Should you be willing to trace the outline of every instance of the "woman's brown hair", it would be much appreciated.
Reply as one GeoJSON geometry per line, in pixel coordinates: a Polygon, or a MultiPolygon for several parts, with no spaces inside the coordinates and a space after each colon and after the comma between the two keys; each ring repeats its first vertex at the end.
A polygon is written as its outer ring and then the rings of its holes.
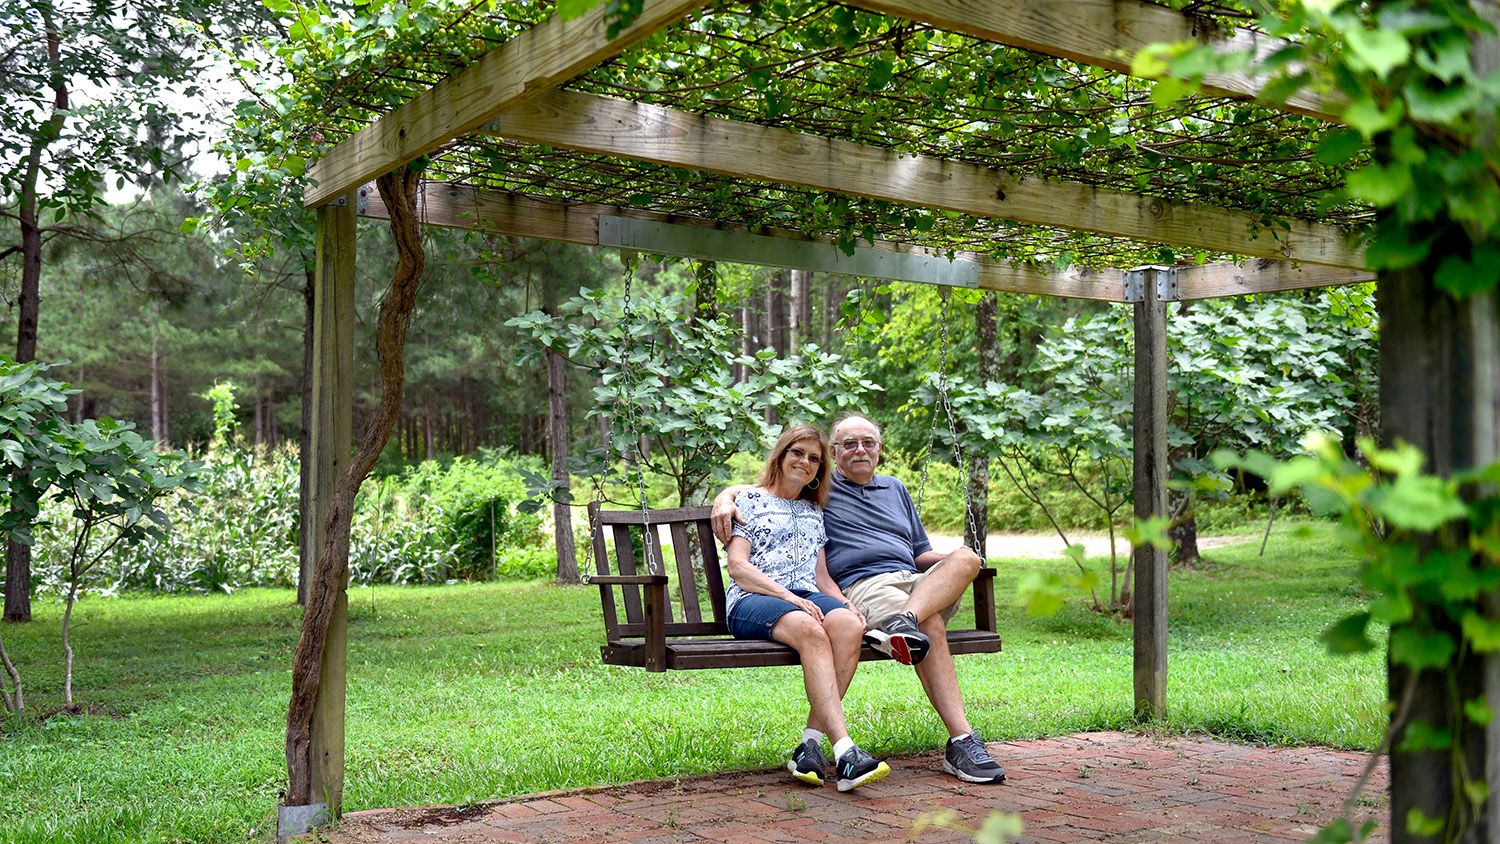
{"type": "Polygon", "coordinates": [[[820,429],[808,424],[796,424],[786,429],[777,440],[765,464],[758,480],[760,487],[775,490],[782,476],[781,463],[787,451],[796,443],[806,440],[815,440],[818,445],[820,459],[813,479],[799,491],[798,498],[809,501],[821,508],[826,505],[830,482],[830,449],[826,438],[820,429]]]}

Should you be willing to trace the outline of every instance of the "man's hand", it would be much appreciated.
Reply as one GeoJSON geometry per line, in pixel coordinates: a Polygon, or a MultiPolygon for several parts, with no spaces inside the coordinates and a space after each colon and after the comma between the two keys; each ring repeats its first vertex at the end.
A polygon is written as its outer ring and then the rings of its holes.
{"type": "Polygon", "coordinates": [[[735,505],[735,499],[738,491],[745,487],[733,486],[724,490],[715,497],[711,513],[711,522],[713,533],[721,543],[727,544],[733,535],[733,528],[735,523],[745,524],[745,520],[735,505]]]}

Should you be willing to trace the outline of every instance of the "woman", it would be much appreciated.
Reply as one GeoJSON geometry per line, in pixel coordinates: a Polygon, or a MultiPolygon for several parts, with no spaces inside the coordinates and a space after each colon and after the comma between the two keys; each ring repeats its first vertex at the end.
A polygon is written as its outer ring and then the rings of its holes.
{"type": "Polygon", "coordinates": [[[887,777],[890,768],[856,746],[848,735],[841,699],[857,667],[865,620],[847,601],[827,571],[823,550],[825,542],[821,508],[826,503],[829,485],[829,448],[820,430],[808,425],[795,425],[779,436],[755,487],[742,492],[737,501],[745,524],[736,524],[727,549],[727,568],[732,581],[726,595],[729,630],[738,638],[774,639],[796,649],[801,659],[810,712],[803,740],[793,751],[787,768],[796,779],[820,786],[828,775],[821,744],[825,734],[833,744],[838,791],[846,791],[887,777]]]}

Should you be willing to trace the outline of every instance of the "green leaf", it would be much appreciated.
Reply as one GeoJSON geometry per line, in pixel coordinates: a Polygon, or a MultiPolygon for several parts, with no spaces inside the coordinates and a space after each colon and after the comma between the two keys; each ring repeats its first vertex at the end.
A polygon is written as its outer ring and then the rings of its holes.
{"type": "Polygon", "coordinates": [[[1442,668],[1448,664],[1456,649],[1456,644],[1449,635],[1439,632],[1426,632],[1408,627],[1400,627],[1391,634],[1390,657],[1392,661],[1417,670],[1428,668],[1442,668]]]}
{"type": "Polygon", "coordinates": [[[1362,133],[1366,138],[1370,138],[1395,126],[1399,121],[1403,112],[1403,104],[1398,99],[1382,109],[1372,98],[1364,97],[1355,100],[1344,110],[1343,117],[1346,124],[1362,133]]]}
{"type": "Polygon", "coordinates": [[[1406,819],[1406,830],[1408,834],[1417,837],[1434,837],[1440,834],[1446,827],[1445,819],[1427,816],[1420,808],[1413,808],[1408,813],[1406,819]]]}
{"type": "Polygon", "coordinates": [[[571,20],[582,16],[596,6],[600,4],[601,0],[557,0],[557,12],[563,20],[571,20]]]}
{"type": "Polygon", "coordinates": [[[1451,520],[1464,518],[1469,511],[1463,501],[1444,479],[1425,475],[1399,477],[1374,491],[1370,497],[1370,508],[1397,528],[1419,531],[1432,531],[1451,520]]]}
{"type": "Polygon", "coordinates": [[[1465,780],[1463,784],[1463,790],[1471,805],[1475,807],[1483,806],[1488,799],[1490,792],[1488,784],[1482,778],[1472,780],[1465,780]]]}
{"type": "Polygon", "coordinates": [[[1021,816],[1017,813],[996,811],[989,814],[974,835],[975,844],[1007,844],[1020,839],[1024,832],[1024,826],[1021,816]]]}
{"type": "Polygon", "coordinates": [[[1434,275],[1434,283],[1437,287],[1460,297],[1493,289],[1500,284],[1500,248],[1491,243],[1481,243],[1474,248],[1472,260],[1453,254],[1445,255],[1434,275]]]}
{"type": "Polygon", "coordinates": [[[1345,844],[1353,839],[1347,819],[1340,817],[1329,824],[1319,829],[1317,833],[1309,839],[1310,844],[1345,844]]]}
{"type": "Polygon", "coordinates": [[[1411,172],[1408,167],[1398,164],[1393,164],[1388,167],[1372,163],[1349,173],[1346,179],[1346,187],[1353,196],[1380,207],[1390,206],[1409,193],[1413,186],[1411,172]]]}
{"type": "Polygon", "coordinates": [[[1480,92],[1477,87],[1464,84],[1444,86],[1435,92],[1414,79],[1405,86],[1403,93],[1408,113],[1414,120],[1442,124],[1453,124],[1480,101],[1480,92]]]}
{"type": "Polygon", "coordinates": [[[1473,723],[1482,727],[1487,726],[1493,719],[1494,713],[1482,695],[1468,700],[1464,704],[1465,716],[1473,723]]]}
{"type": "Polygon", "coordinates": [[[1367,652],[1376,648],[1376,643],[1368,637],[1366,630],[1371,619],[1371,613],[1365,612],[1351,615],[1337,622],[1322,634],[1320,638],[1324,643],[1331,654],[1341,655],[1367,652]]]}
{"type": "Polygon", "coordinates": [[[891,61],[883,58],[877,58],[870,63],[869,74],[864,86],[864,91],[872,93],[879,92],[887,86],[893,77],[894,65],[891,61]]]}
{"type": "Polygon", "coordinates": [[[1360,132],[1347,129],[1339,129],[1332,132],[1321,141],[1313,157],[1319,162],[1335,166],[1347,163],[1367,147],[1365,138],[1360,132]]]}
{"type": "Polygon", "coordinates": [[[1485,618],[1476,611],[1471,610],[1463,616],[1461,626],[1465,637],[1471,644],[1475,651],[1486,653],[1500,651],[1500,620],[1485,618]]]}
{"type": "Polygon", "coordinates": [[[1389,75],[1390,71],[1408,61],[1411,55],[1411,47],[1404,35],[1398,32],[1381,29],[1374,30],[1357,27],[1345,32],[1345,40],[1350,49],[1351,66],[1370,70],[1383,80],[1389,75]]]}
{"type": "Polygon", "coordinates": [[[1170,67],[1168,59],[1173,51],[1170,45],[1160,44],[1151,44],[1134,54],[1131,64],[1130,75],[1141,78],[1152,79],[1157,79],[1166,75],[1170,67]]]}
{"type": "Polygon", "coordinates": [[[1429,750],[1445,750],[1452,746],[1452,731],[1447,728],[1436,727],[1422,720],[1412,720],[1405,727],[1398,748],[1401,752],[1419,752],[1429,750]]]}

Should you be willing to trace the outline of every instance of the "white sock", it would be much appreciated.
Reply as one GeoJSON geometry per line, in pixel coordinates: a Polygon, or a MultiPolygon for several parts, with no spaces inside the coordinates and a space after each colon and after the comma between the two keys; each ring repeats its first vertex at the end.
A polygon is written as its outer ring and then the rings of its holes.
{"type": "Polygon", "coordinates": [[[951,737],[949,741],[951,743],[960,741],[972,734],[967,732],[956,736],[951,737]]]}
{"type": "Polygon", "coordinates": [[[820,748],[825,737],[825,733],[810,727],[805,729],[802,739],[804,743],[809,740],[814,740],[820,748]]]}
{"type": "Polygon", "coordinates": [[[849,750],[855,747],[855,743],[847,735],[834,743],[833,748],[834,756],[835,760],[839,759],[849,750]]]}

